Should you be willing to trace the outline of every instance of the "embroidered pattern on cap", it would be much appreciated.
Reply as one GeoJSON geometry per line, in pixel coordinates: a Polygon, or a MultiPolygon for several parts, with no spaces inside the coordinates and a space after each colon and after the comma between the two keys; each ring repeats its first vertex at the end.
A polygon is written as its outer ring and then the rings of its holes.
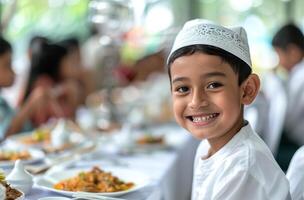
{"type": "Polygon", "coordinates": [[[183,47],[191,45],[199,45],[199,44],[215,46],[229,52],[242,60],[250,66],[251,66],[251,63],[249,47],[247,42],[246,31],[240,27],[236,27],[231,29],[227,28],[214,24],[210,23],[192,24],[190,23],[189,25],[186,23],[182,30],[179,33],[176,38],[170,54],[168,58],[168,61],[173,52],[183,47]]]}

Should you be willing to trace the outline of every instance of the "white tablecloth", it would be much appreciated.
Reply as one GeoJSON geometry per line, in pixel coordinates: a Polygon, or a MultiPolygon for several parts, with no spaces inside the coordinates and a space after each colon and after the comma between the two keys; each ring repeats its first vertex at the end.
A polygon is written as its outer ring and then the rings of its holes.
{"type": "MultiPolygon", "coordinates": [[[[153,180],[150,185],[137,191],[122,196],[122,198],[130,200],[189,200],[191,195],[192,175],[194,155],[199,141],[195,140],[189,133],[175,125],[162,126],[163,131],[169,131],[174,134],[173,140],[176,136],[176,140],[180,141],[174,149],[168,150],[157,151],[149,153],[143,153],[124,156],[120,156],[116,158],[121,163],[125,164],[128,168],[148,174],[153,180]]],[[[26,200],[35,200],[47,196],[61,196],[55,193],[45,191],[34,187],[30,194],[26,195],[26,200]]],[[[100,160],[94,160],[94,165],[100,163],[101,165],[106,161],[100,160]]]]}

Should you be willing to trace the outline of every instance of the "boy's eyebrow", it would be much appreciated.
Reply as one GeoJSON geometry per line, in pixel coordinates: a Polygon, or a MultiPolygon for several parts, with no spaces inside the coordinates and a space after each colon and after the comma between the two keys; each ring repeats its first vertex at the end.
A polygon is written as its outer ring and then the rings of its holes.
{"type": "MultiPolygon", "coordinates": [[[[203,78],[207,78],[217,76],[226,77],[226,74],[222,72],[212,72],[202,75],[203,78]]],[[[174,83],[180,81],[185,81],[190,79],[186,77],[178,77],[174,79],[173,78],[172,83],[174,83]]]]}
{"type": "Polygon", "coordinates": [[[189,78],[183,77],[178,77],[174,79],[173,78],[172,83],[174,83],[180,81],[181,81],[189,80],[189,78]]]}
{"type": "Polygon", "coordinates": [[[219,76],[226,77],[226,74],[222,72],[212,72],[202,75],[203,78],[207,78],[215,76],[219,76]]]}

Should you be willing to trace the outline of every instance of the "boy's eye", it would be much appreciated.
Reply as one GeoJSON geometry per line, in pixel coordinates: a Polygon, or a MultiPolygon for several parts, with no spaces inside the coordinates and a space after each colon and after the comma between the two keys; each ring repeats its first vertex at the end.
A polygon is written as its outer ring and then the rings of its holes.
{"type": "Polygon", "coordinates": [[[180,87],[176,88],[176,91],[180,93],[185,93],[189,91],[189,88],[185,86],[180,87]]]}
{"type": "Polygon", "coordinates": [[[209,89],[213,89],[218,88],[224,85],[218,82],[214,82],[209,84],[208,84],[207,88],[209,89]]]}

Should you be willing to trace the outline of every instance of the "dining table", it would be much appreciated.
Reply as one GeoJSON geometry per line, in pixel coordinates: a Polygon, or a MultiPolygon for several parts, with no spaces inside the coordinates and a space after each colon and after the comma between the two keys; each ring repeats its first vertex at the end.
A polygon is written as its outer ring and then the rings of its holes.
{"type": "MultiPolygon", "coordinates": [[[[180,127],[173,122],[163,124],[150,127],[150,131],[152,129],[156,132],[160,132],[165,133],[169,145],[164,148],[152,148],[144,150],[124,153],[118,152],[113,150],[115,145],[120,145],[112,140],[101,140],[94,151],[78,157],[74,161],[70,161],[67,166],[75,168],[80,167],[105,166],[109,168],[114,167],[118,167],[127,169],[131,171],[135,174],[145,174],[149,179],[147,184],[135,191],[119,196],[119,198],[129,200],[187,200],[191,198],[191,191],[193,171],[193,165],[196,149],[199,143],[199,141],[191,136],[190,133],[180,127]]],[[[65,196],[61,193],[57,193],[41,187],[36,180],[44,176],[44,174],[34,176],[35,183],[29,193],[25,195],[25,200],[37,200],[43,197],[56,197],[65,196]]],[[[54,166],[51,170],[60,169],[60,164],[54,166]]]]}

